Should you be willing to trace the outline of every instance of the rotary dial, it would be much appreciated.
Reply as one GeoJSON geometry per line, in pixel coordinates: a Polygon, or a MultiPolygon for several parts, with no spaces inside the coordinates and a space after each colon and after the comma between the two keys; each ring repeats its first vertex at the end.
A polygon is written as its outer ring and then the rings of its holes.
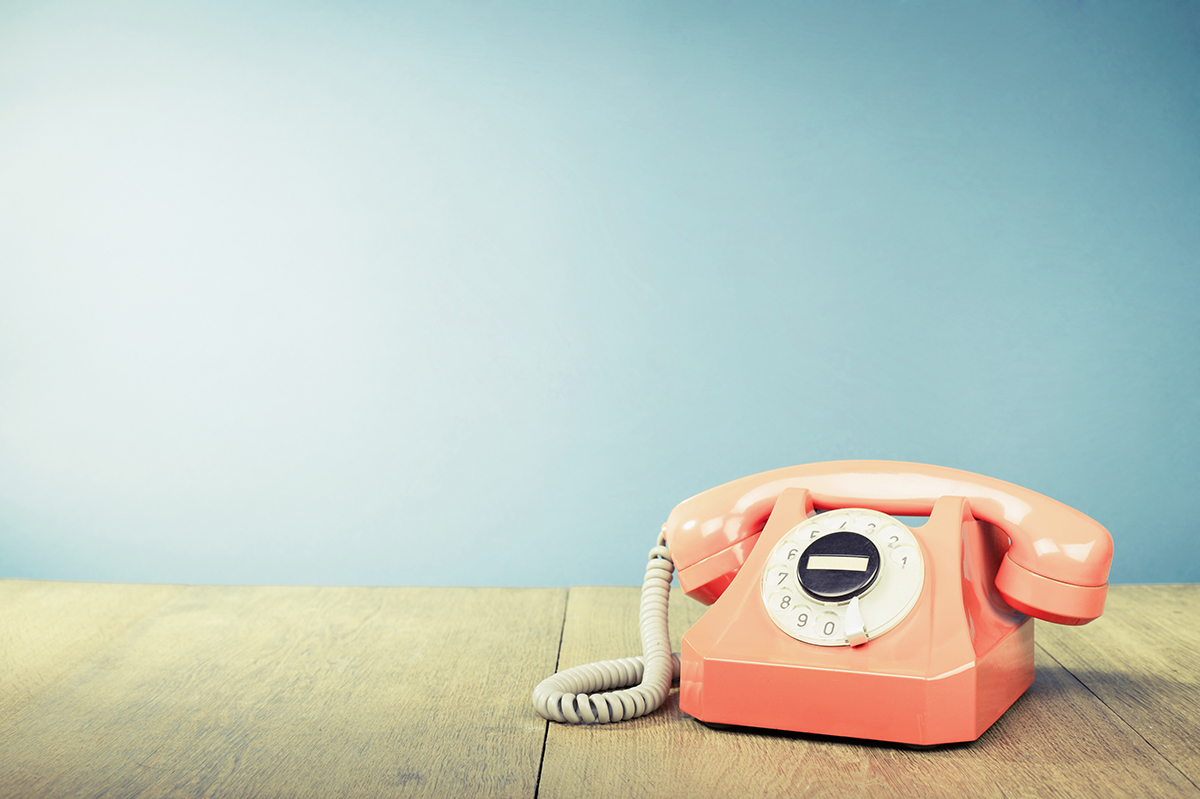
{"type": "Polygon", "coordinates": [[[773,622],[787,634],[799,640],[825,646],[861,645],[895,627],[913,608],[924,584],[924,566],[920,546],[909,528],[886,514],[866,509],[841,509],[815,515],[789,531],[773,549],[761,579],[761,597],[773,622]]]}

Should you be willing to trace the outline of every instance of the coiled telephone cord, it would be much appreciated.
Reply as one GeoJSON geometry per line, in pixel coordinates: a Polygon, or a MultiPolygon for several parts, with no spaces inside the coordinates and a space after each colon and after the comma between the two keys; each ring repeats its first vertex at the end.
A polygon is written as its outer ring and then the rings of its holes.
{"type": "Polygon", "coordinates": [[[639,618],[643,655],[597,662],[563,670],[541,682],[533,692],[533,705],[541,717],[563,723],[609,723],[640,717],[657,709],[666,700],[672,681],[680,675],[679,655],[670,651],[667,610],[674,565],[664,535],[660,532],[655,547],[650,550],[642,590],[639,618]]]}

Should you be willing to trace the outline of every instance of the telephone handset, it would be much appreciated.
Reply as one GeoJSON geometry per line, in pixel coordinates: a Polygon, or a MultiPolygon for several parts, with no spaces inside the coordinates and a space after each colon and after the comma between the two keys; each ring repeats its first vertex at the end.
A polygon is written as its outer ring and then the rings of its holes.
{"type": "Polygon", "coordinates": [[[644,657],[601,662],[560,672],[537,687],[533,704],[545,718],[574,723],[615,721],[651,713],[667,697],[673,676],[680,681],[680,708],[703,722],[929,745],[978,739],[1033,681],[1033,617],[1065,625],[1085,624],[1102,614],[1112,553],[1112,538],[1104,527],[1080,512],[1028,489],[968,472],[922,464],[879,461],[841,461],[796,466],[753,475],[710,489],[679,504],[670,514],[650,555],[640,612],[644,657]],[[684,636],[680,656],[670,654],[666,624],[666,598],[674,569],[686,594],[712,606],[684,636]],[[908,527],[892,515],[930,517],[922,527],[908,527]]]}

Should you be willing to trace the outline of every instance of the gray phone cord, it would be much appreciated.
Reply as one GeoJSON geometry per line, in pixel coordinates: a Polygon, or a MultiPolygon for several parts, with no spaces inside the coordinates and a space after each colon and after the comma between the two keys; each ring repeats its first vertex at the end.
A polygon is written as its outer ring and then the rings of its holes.
{"type": "Polygon", "coordinates": [[[643,655],[592,663],[563,670],[541,682],[533,691],[533,703],[538,714],[547,719],[563,723],[609,723],[640,717],[657,709],[667,698],[673,680],[680,675],[679,655],[670,651],[667,610],[674,565],[664,535],[660,532],[655,547],[650,550],[642,590],[639,618],[643,655]]]}

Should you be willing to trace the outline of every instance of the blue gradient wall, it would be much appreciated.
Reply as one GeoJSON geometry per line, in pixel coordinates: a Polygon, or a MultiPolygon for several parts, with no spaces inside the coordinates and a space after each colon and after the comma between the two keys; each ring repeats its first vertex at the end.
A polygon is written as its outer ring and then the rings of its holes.
{"type": "Polygon", "coordinates": [[[745,474],[800,462],[861,457],[931,462],[988,474],[1054,496],[1103,522],[1117,540],[1113,582],[1200,581],[1200,12],[1190,3],[668,5],[482,4],[410,5],[7,3],[0,12],[0,576],[87,580],[282,583],[539,585],[640,582],[643,557],[670,508],[688,495],[745,474]]]}

